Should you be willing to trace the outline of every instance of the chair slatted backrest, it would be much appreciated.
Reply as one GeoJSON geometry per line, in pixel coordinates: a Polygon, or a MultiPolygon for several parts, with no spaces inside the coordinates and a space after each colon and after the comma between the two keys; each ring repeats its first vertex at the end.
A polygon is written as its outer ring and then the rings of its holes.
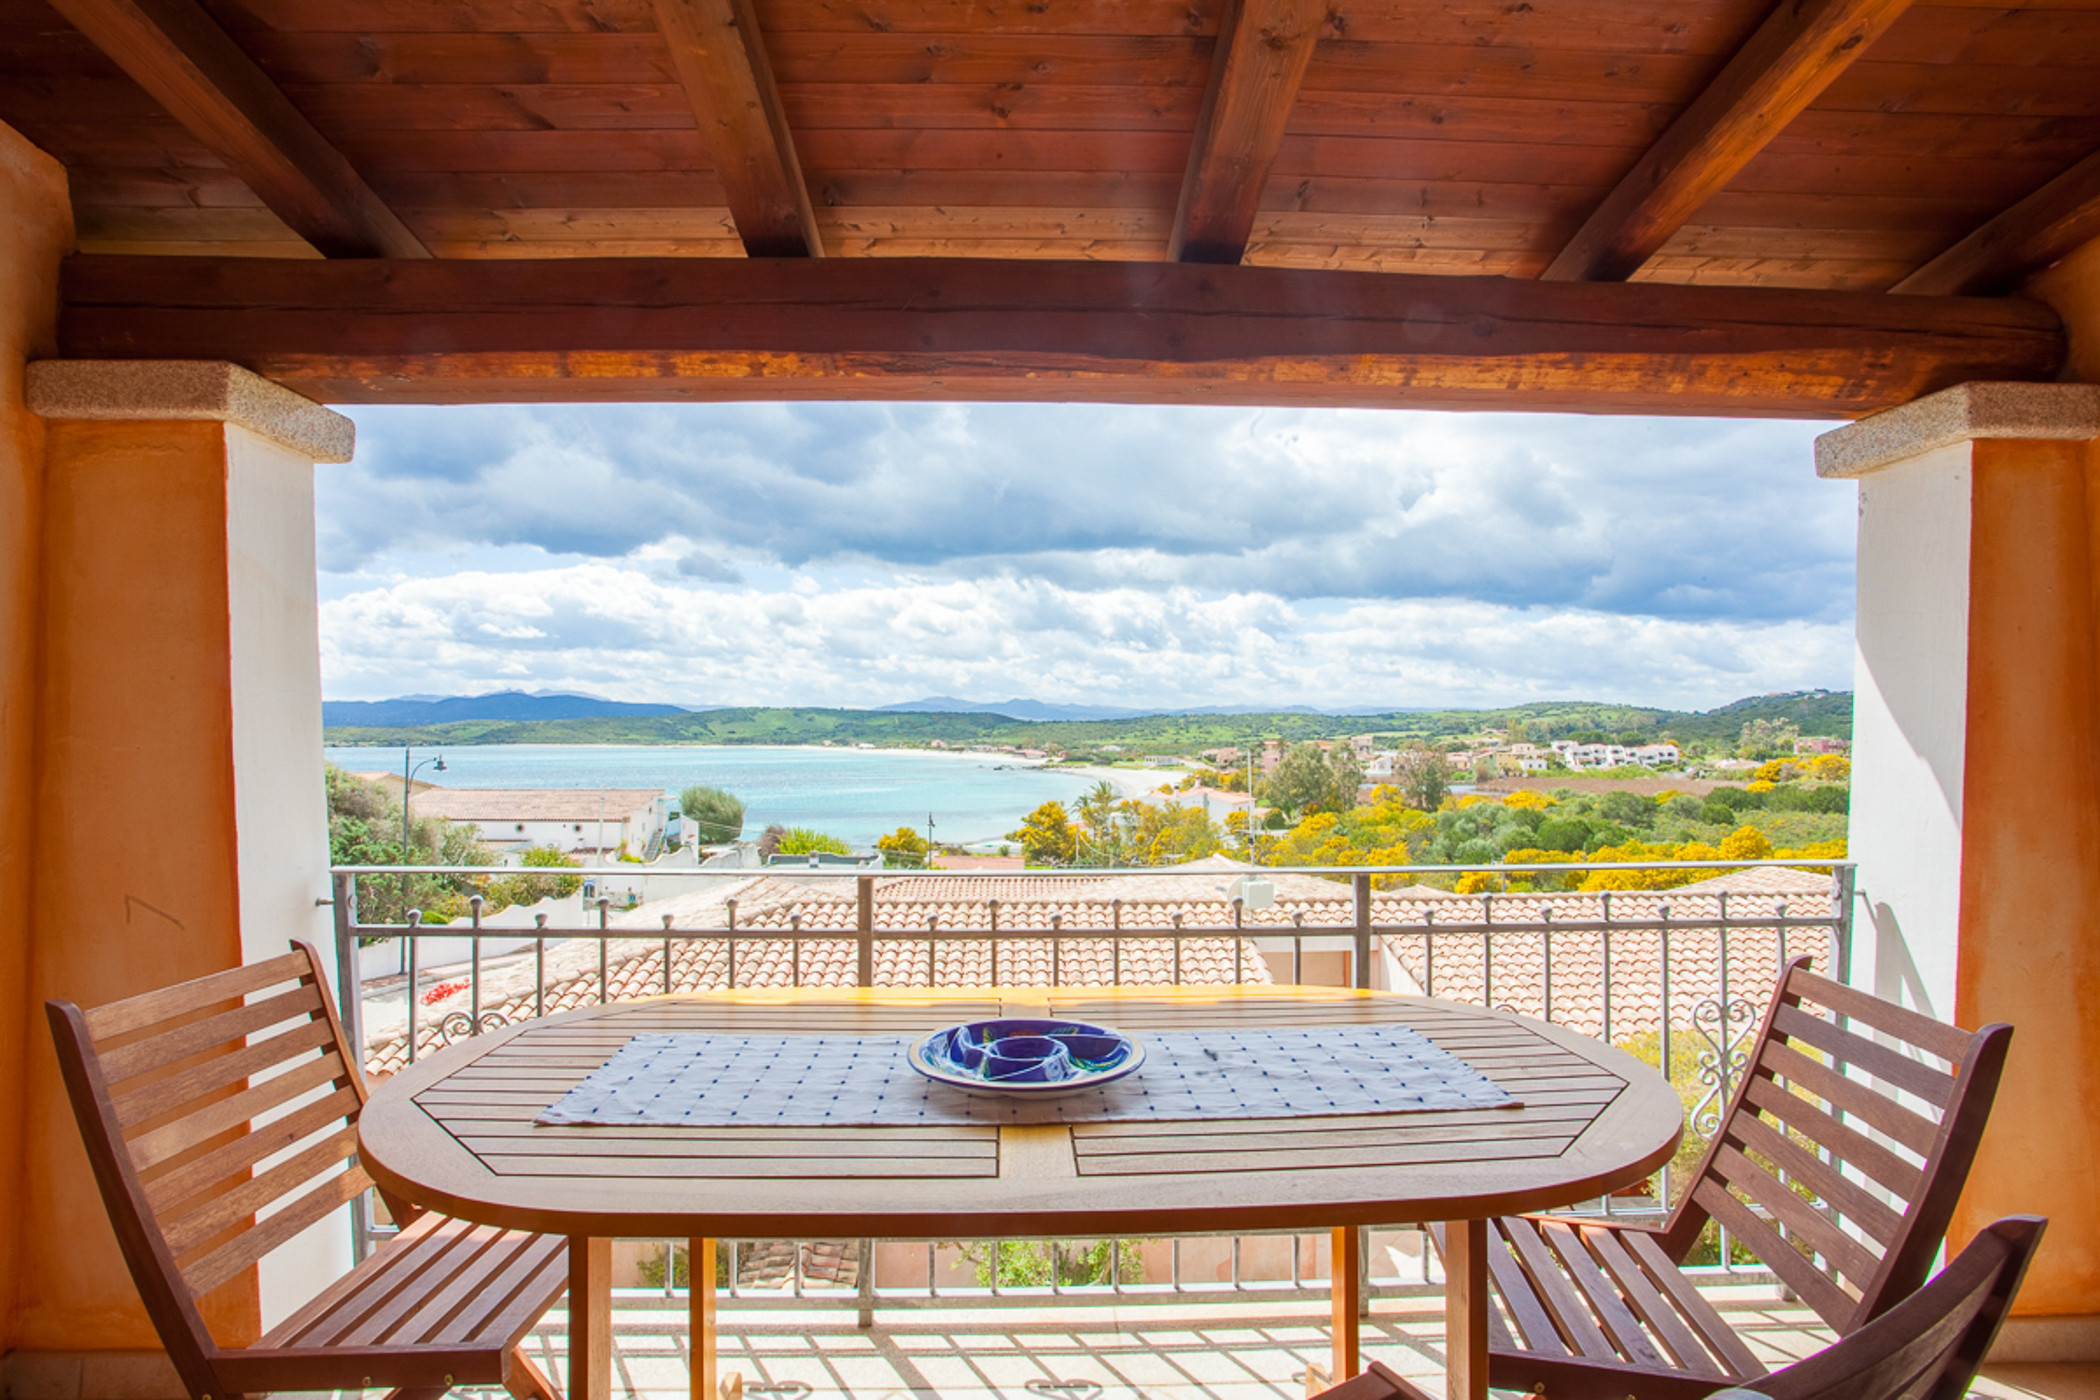
{"type": "Polygon", "coordinates": [[[344,1205],[372,1184],[356,1160],[355,1124],[367,1093],[331,1003],[319,956],[311,945],[299,942],[289,954],[87,1010],[62,1001],[46,1003],[61,1069],[107,1209],[149,1312],[192,1394],[214,1393],[209,1360],[216,1350],[196,1300],[246,1271],[270,1251],[344,1205]]]}
{"type": "Polygon", "coordinates": [[[1940,1275],[1871,1323],[1827,1349],[1764,1378],[1747,1390],[1720,1393],[1774,1400],[1963,1400],[2011,1305],[2047,1222],[2034,1217],[2007,1217],[1980,1233],[1940,1275]]]}
{"type": "Polygon", "coordinates": [[[1682,1259],[1708,1220],[1717,1221],[1843,1337],[1913,1294],[1930,1271],[1973,1158],[2000,1078],[2012,1028],[1999,1024],[1969,1033],[1813,973],[1803,957],[1787,964],[1727,1116],[1711,1141],[1699,1174],[1666,1228],[1664,1244],[1671,1257],[1682,1259]]]}

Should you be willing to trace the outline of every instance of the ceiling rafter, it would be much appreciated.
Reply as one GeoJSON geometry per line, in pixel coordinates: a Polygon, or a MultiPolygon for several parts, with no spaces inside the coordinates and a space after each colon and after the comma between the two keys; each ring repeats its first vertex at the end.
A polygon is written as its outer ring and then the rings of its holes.
{"type": "Polygon", "coordinates": [[[1279,149],[1298,91],[1327,16],[1327,0],[1227,0],[1169,241],[1169,260],[1230,265],[1241,261],[1252,234],[1264,186],[1279,149]]]}
{"type": "Polygon", "coordinates": [[[1632,276],[1716,193],[1807,107],[1901,15],[1911,0],[1783,0],[1709,85],[1628,171],[1541,275],[1547,281],[1618,281],[1632,276]]]}
{"type": "Polygon", "coordinates": [[[322,401],[697,400],[900,398],[1445,407],[1801,417],[1865,414],[1968,379],[2050,380],[2065,361],[2065,332],[2048,306],[2018,298],[1893,297],[1873,292],[1592,283],[1140,262],[883,258],[803,260],[669,257],[380,263],[109,255],[73,257],[63,269],[59,347],[66,357],[230,359],[322,401]]]}
{"type": "Polygon", "coordinates": [[[2010,290],[2029,276],[2100,235],[2100,151],[2095,151],[2037,190],[2006,209],[1891,288],[1896,293],[1988,295],[2010,290]]]}
{"type": "Polygon", "coordinates": [[[56,9],[208,148],[225,161],[263,203],[324,256],[336,258],[428,258],[430,254],[418,238],[370,188],[350,163],[196,0],[52,0],[56,9]]]}
{"type": "Polygon", "coordinates": [[[708,146],[728,199],[732,219],[749,257],[822,257],[822,240],[751,0],[654,0],[657,18],[704,143],[708,146]]]}

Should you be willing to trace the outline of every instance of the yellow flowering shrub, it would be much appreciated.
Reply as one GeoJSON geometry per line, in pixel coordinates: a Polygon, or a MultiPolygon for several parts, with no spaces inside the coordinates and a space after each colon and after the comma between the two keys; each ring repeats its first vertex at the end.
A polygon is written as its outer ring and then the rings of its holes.
{"type": "Polygon", "coordinates": [[[1720,859],[1738,859],[1751,860],[1772,858],[1773,848],[1768,838],[1757,828],[1745,825],[1738,828],[1721,842],[1719,854],[1720,859]]]}

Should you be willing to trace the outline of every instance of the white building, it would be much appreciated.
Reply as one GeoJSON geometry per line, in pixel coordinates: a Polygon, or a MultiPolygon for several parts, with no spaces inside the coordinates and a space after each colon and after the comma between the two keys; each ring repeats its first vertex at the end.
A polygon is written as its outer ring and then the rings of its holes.
{"type": "Polygon", "coordinates": [[[1233,792],[1202,786],[1182,791],[1162,791],[1153,795],[1162,805],[1181,807],[1197,807],[1204,811],[1207,818],[1214,821],[1222,821],[1231,813],[1244,811],[1253,803],[1250,795],[1244,792],[1233,792]]]}
{"type": "Polygon", "coordinates": [[[551,846],[586,862],[617,858],[621,853],[648,856],[674,810],[675,798],[661,790],[615,789],[482,789],[429,787],[412,795],[409,809],[416,818],[436,817],[477,827],[481,841],[514,863],[527,846],[551,846]]]}
{"type": "Polygon", "coordinates": [[[1653,766],[1680,761],[1680,752],[1674,744],[1664,743],[1632,747],[1615,744],[1579,744],[1569,740],[1553,741],[1551,747],[1571,770],[1598,770],[1629,766],[1653,766]]]}

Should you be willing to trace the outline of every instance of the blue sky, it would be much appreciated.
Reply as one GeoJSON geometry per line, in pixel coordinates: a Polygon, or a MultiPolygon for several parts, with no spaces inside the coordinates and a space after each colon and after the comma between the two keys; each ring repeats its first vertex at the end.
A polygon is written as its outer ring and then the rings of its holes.
{"type": "Polygon", "coordinates": [[[1814,478],[1810,442],[1831,423],[1090,405],[740,404],[357,409],[357,461],[319,471],[324,688],[331,699],[548,687],[675,703],[883,704],[931,694],[1123,704],[1492,705],[1555,697],[1705,707],[1764,690],[1850,686],[1855,488],[1814,478]]]}

